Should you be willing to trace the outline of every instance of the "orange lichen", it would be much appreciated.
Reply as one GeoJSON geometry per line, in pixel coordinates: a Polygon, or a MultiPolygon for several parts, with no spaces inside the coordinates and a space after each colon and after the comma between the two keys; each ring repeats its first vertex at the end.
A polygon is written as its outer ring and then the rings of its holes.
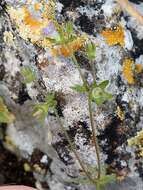
{"type": "Polygon", "coordinates": [[[23,20],[26,25],[28,25],[33,28],[33,27],[36,28],[40,27],[42,24],[41,22],[34,18],[32,16],[28,9],[25,7],[24,8],[25,14],[24,19],[25,20],[23,20]]]}
{"type": "Polygon", "coordinates": [[[69,49],[71,48],[67,45],[68,46],[61,46],[59,50],[59,54],[60,54],[66,57],[70,56],[72,54],[72,50],[69,49]]]}
{"type": "Polygon", "coordinates": [[[62,55],[66,57],[69,57],[70,56],[75,52],[82,48],[84,44],[85,40],[84,38],[77,38],[77,39],[73,41],[68,43],[69,44],[59,46],[55,48],[52,49],[52,52],[54,56],[58,56],[62,55]]]}
{"type": "Polygon", "coordinates": [[[141,73],[143,70],[143,66],[140,64],[136,64],[135,66],[135,70],[137,73],[141,73]]]}
{"type": "Polygon", "coordinates": [[[133,67],[134,61],[130,58],[126,58],[123,63],[123,74],[124,78],[128,81],[129,84],[134,84],[135,82],[133,71],[133,67]]]}
{"type": "Polygon", "coordinates": [[[143,70],[143,68],[141,64],[137,64],[135,65],[133,60],[130,58],[126,58],[123,63],[123,75],[126,80],[127,80],[129,84],[135,84],[136,80],[135,82],[135,76],[133,75],[141,73],[143,70]]]}
{"type": "Polygon", "coordinates": [[[51,42],[48,40],[46,35],[43,35],[43,29],[48,27],[48,26],[52,19],[53,23],[55,20],[55,1],[51,0],[45,1],[46,0],[36,1],[33,3],[33,1],[31,0],[27,0],[25,4],[25,5],[22,6],[17,8],[9,7],[7,9],[11,19],[14,21],[18,29],[20,36],[25,40],[30,40],[33,44],[37,44],[39,46],[45,48],[49,48],[47,47],[51,46],[51,42]]]}
{"type": "Polygon", "coordinates": [[[121,25],[120,25],[118,26],[117,27],[117,28],[113,30],[111,29],[106,29],[100,33],[102,34],[101,35],[105,38],[108,45],[111,46],[119,44],[120,45],[123,47],[125,45],[124,38],[124,31],[121,25]]]}
{"type": "Polygon", "coordinates": [[[71,42],[70,45],[71,49],[75,51],[76,51],[82,48],[84,44],[85,40],[84,38],[77,38],[77,39],[71,42]]]}
{"type": "Polygon", "coordinates": [[[35,11],[39,11],[41,7],[41,4],[39,3],[35,3],[34,5],[34,9],[35,11]]]}

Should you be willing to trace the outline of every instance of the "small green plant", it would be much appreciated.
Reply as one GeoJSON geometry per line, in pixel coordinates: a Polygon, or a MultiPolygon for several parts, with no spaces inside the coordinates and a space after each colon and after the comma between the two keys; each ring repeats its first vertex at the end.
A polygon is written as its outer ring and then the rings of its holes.
{"type": "Polygon", "coordinates": [[[35,71],[29,66],[26,66],[21,69],[21,73],[24,78],[24,83],[30,83],[37,79],[37,76],[35,71]]]}
{"type": "Polygon", "coordinates": [[[106,80],[98,84],[94,82],[87,90],[85,86],[86,85],[78,85],[78,84],[71,87],[71,89],[75,90],[76,92],[83,93],[90,93],[91,98],[93,102],[94,102],[98,105],[104,104],[103,103],[107,100],[109,100],[113,98],[112,94],[109,93],[105,91],[105,88],[108,86],[109,82],[110,81],[106,80]]]}
{"type": "MultiPolygon", "coordinates": [[[[96,190],[100,190],[104,188],[105,188],[106,185],[110,183],[112,183],[116,180],[116,176],[114,174],[110,175],[107,175],[102,173],[102,174],[99,180],[95,180],[94,183],[85,176],[81,176],[80,178],[74,179],[67,181],[68,183],[72,183],[83,184],[83,185],[87,184],[92,185],[96,185],[96,190]]],[[[93,174],[95,175],[96,168],[93,168],[92,172],[92,176],[93,174]]]]}
{"type": "Polygon", "coordinates": [[[107,80],[103,81],[99,84],[97,85],[95,82],[92,87],[93,87],[92,90],[92,96],[91,94],[92,101],[94,101],[97,105],[101,105],[102,104],[107,100],[109,100],[113,98],[112,94],[109,93],[105,91],[105,88],[108,86],[109,82],[110,81],[107,80]]]}
{"type": "Polygon", "coordinates": [[[55,45],[64,45],[76,39],[77,38],[75,32],[74,34],[73,26],[71,22],[68,22],[68,23],[61,25],[60,25],[56,23],[57,28],[56,26],[56,28],[58,32],[58,36],[57,34],[54,38],[47,37],[48,40],[55,45]]]}
{"type": "Polygon", "coordinates": [[[94,123],[92,107],[92,103],[93,101],[98,105],[99,105],[103,104],[106,100],[110,100],[112,97],[112,95],[105,91],[105,88],[108,86],[109,82],[110,81],[103,81],[99,84],[96,83],[95,70],[94,66],[92,65],[94,64],[93,62],[95,58],[96,47],[95,46],[92,42],[89,42],[86,47],[86,53],[90,63],[90,66],[92,63],[91,70],[92,68],[93,82],[90,86],[89,84],[85,79],[83,75],[79,65],[74,55],[73,54],[72,59],[74,63],[77,67],[79,71],[81,78],[83,82],[83,85],[78,85],[78,84],[72,87],[71,88],[76,91],[82,93],[86,93],[88,98],[88,103],[89,113],[91,128],[92,128],[93,140],[95,148],[97,160],[98,166],[98,172],[97,179],[100,179],[101,175],[101,170],[100,155],[100,151],[98,143],[98,140],[96,136],[94,123]]]}
{"type": "Polygon", "coordinates": [[[97,159],[97,166],[94,170],[94,172],[91,172],[91,167],[87,166],[81,159],[78,153],[74,144],[71,140],[64,126],[63,125],[61,120],[56,109],[56,102],[54,94],[47,95],[45,102],[40,104],[36,105],[34,109],[34,116],[38,116],[42,122],[48,114],[49,109],[52,109],[55,114],[62,131],[63,131],[68,142],[70,147],[79,163],[82,169],[85,174],[84,178],[78,180],[79,183],[89,183],[95,185],[97,190],[101,189],[103,187],[108,183],[114,180],[116,178],[112,175],[106,175],[106,172],[103,173],[102,170],[100,155],[100,150],[96,133],[96,129],[94,123],[92,104],[94,101],[98,105],[103,104],[106,100],[110,100],[112,97],[111,93],[106,92],[106,88],[110,82],[107,80],[97,84],[96,80],[94,62],[96,55],[96,47],[93,42],[88,42],[85,48],[85,52],[90,64],[92,72],[93,79],[93,83],[91,84],[88,83],[83,74],[79,64],[74,53],[83,47],[83,38],[85,43],[85,37],[80,37],[74,33],[73,26],[70,22],[58,27],[58,34],[59,32],[58,38],[53,39],[49,38],[49,39],[53,45],[59,48],[56,52],[56,56],[62,55],[70,58],[75,66],[78,70],[83,83],[82,86],[78,84],[70,88],[80,93],[85,93],[88,99],[88,104],[90,123],[92,131],[93,142],[95,147],[95,155],[97,159]]]}
{"type": "Polygon", "coordinates": [[[49,109],[54,108],[55,108],[56,104],[57,104],[55,100],[55,98],[53,94],[48,94],[45,99],[45,101],[46,102],[37,104],[34,106],[33,115],[33,116],[37,118],[41,123],[43,123],[48,114],[49,109]]]}
{"type": "Polygon", "coordinates": [[[71,87],[71,89],[75,91],[80,93],[84,93],[88,92],[85,86],[83,85],[79,85],[77,84],[71,87]]]}
{"type": "Polygon", "coordinates": [[[90,60],[88,61],[92,61],[95,60],[96,56],[96,47],[94,43],[93,42],[89,42],[86,46],[85,50],[86,49],[87,58],[90,60]]]}
{"type": "Polygon", "coordinates": [[[75,155],[76,159],[78,160],[81,167],[85,175],[80,177],[80,178],[75,179],[65,182],[72,183],[89,184],[93,184],[95,185],[97,190],[99,190],[106,186],[106,184],[110,183],[114,181],[115,181],[115,175],[106,175],[104,166],[102,169],[101,167],[100,175],[102,175],[98,178],[95,176],[98,176],[99,168],[88,165],[84,163],[83,162],[77,152],[75,144],[72,142],[64,126],[63,125],[61,120],[56,109],[57,102],[53,93],[50,94],[48,94],[45,99],[45,102],[40,104],[35,105],[34,112],[34,116],[38,116],[38,119],[43,122],[46,117],[47,117],[48,113],[49,109],[50,110],[54,113],[55,113],[57,119],[60,127],[63,132],[64,132],[65,136],[67,139],[71,149],[75,155]]]}
{"type": "Polygon", "coordinates": [[[1,96],[0,98],[0,123],[9,123],[7,124],[13,123],[15,119],[14,115],[10,112],[8,110],[5,104],[4,103],[3,99],[2,98],[1,96]]]}
{"type": "Polygon", "coordinates": [[[66,137],[71,148],[71,149],[75,155],[75,156],[79,162],[80,165],[82,169],[88,178],[92,181],[93,181],[89,174],[88,175],[87,167],[86,169],[78,154],[76,150],[75,146],[71,141],[66,130],[63,125],[61,121],[57,111],[56,109],[57,101],[55,99],[55,95],[52,93],[50,93],[46,96],[45,101],[46,102],[39,104],[35,105],[33,113],[33,116],[37,117],[40,122],[44,122],[44,121],[48,114],[49,109],[50,110],[54,112],[59,123],[59,125],[61,129],[64,133],[66,137]]]}

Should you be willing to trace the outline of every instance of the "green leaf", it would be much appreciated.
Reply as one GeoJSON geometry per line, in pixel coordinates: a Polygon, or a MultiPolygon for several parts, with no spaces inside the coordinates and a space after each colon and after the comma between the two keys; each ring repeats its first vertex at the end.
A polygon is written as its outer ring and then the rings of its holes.
{"type": "Polygon", "coordinates": [[[95,59],[96,55],[96,47],[94,43],[93,42],[89,42],[86,47],[86,51],[88,59],[91,60],[91,61],[95,59]]]}
{"type": "Polygon", "coordinates": [[[66,31],[69,35],[73,34],[73,24],[71,22],[67,22],[66,25],[66,31]]]}
{"type": "Polygon", "coordinates": [[[54,45],[59,45],[63,44],[63,39],[59,33],[58,36],[57,34],[54,38],[46,37],[47,41],[48,40],[54,45]]]}
{"type": "Polygon", "coordinates": [[[21,73],[24,78],[24,83],[30,83],[37,79],[36,72],[34,71],[33,70],[31,67],[27,66],[21,69],[21,73]]]}
{"type": "Polygon", "coordinates": [[[55,109],[55,108],[57,104],[57,102],[56,102],[54,94],[49,93],[46,97],[45,100],[45,102],[44,103],[40,103],[35,105],[33,111],[33,116],[37,118],[41,123],[43,123],[48,114],[48,112],[50,108],[55,109]]]}
{"type": "Polygon", "coordinates": [[[46,103],[49,107],[50,108],[56,109],[55,108],[57,104],[57,101],[55,99],[55,95],[53,94],[48,94],[45,99],[46,103]]]}
{"type": "Polygon", "coordinates": [[[72,89],[77,92],[82,93],[88,92],[87,91],[87,90],[85,86],[83,85],[77,85],[79,84],[76,85],[72,87],[69,87],[72,89]]]}
{"type": "Polygon", "coordinates": [[[106,100],[102,97],[98,98],[94,98],[93,101],[96,101],[94,102],[98,105],[102,105],[106,100]]]}
{"type": "Polygon", "coordinates": [[[88,166],[88,171],[90,174],[91,175],[94,177],[97,175],[98,169],[96,166],[92,166],[91,164],[86,165],[88,166]]]}
{"type": "Polygon", "coordinates": [[[108,86],[109,82],[109,80],[104,80],[106,81],[102,81],[98,86],[103,89],[104,89],[108,86]]]}
{"type": "Polygon", "coordinates": [[[92,86],[91,84],[92,89],[98,87],[98,86],[96,82],[93,82],[92,86]]]}
{"type": "Polygon", "coordinates": [[[8,111],[8,110],[4,103],[2,98],[0,96],[0,123],[9,123],[7,124],[12,123],[13,123],[15,119],[14,115],[8,111]]]}
{"type": "Polygon", "coordinates": [[[57,39],[55,38],[46,37],[46,39],[50,41],[51,43],[56,44],[57,43],[57,39]]]}
{"type": "Polygon", "coordinates": [[[92,92],[92,98],[98,105],[103,103],[105,101],[104,98],[104,92],[101,88],[97,87],[93,89],[92,92]]]}
{"type": "Polygon", "coordinates": [[[49,108],[47,104],[45,103],[40,103],[42,104],[38,104],[34,106],[33,112],[33,116],[37,118],[41,123],[43,123],[48,113],[49,108]]]}
{"type": "Polygon", "coordinates": [[[98,86],[99,87],[94,88],[92,91],[91,97],[94,102],[96,102],[97,105],[101,105],[102,104],[107,100],[113,99],[111,98],[113,97],[112,94],[108,93],[98,86]]]}
{"type": "Polygon", "coordinates": [[[94,184],[96,186],[96,190],[101,190],[108,184],[115,181],[116,179],[115,175],[114,174],[112,175],[104,175],[99,178],[101,179],[95,180],[95,183],[94,183],[91,181],[86,177],[73,179],[66,181],[68,183],[73,183],[87,185],[94,184]]]}
{"type": "Polygon", "coordinates": [[[65,37],[63,29],[63,26],[62,26],[58,28],[59,38],[59,40],[60,44],[64,44],[65,42],[65,37]]]}
{"type": "Polygon", "coordinates": [[[102,189],[108,184],[115,181],[116,179],[116,178],[114,174],[110,175],[105,175],[101,176],[101,178],[96,181],[96,190],[101,190],[102,189]]]}
{"type": "Polygon", "coordinates": [[[104,97],[108,100],[112,99],[113,97],[113,95],[109,93],[105,92],[104,93],[104,97]]]}

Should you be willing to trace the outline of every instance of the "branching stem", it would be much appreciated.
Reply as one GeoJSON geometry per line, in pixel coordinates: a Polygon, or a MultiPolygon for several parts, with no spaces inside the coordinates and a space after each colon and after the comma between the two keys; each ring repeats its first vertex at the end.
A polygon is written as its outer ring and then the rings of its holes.
{"type": "Polygon", "coordinates": [[[79,72],[81,78],[83,82],[83,83],[87,90],[89,90],[89,86],[83,75],[79,64],[78,63],[76,58],[75,55],[72,55],[72,59],[75,65],[79,72]]]}
{"type": "MultiPolygon", "coordinates": [[[[87,88],[88,96],[88,104],[89,114],[91,127],[93,136],[93,141],[95,148],[97,160],[98,168],[98,174],[97,179],[99,179],[101,175],[101,170],[100,157],[100,153],[98,141],[96,136],[94,122],[92,110],[92,103],[91,96],[90,87],[88,83],[85,79],[82,73],[79,65],[77,61],[75,56],[73,54],[72,59],[78,70],[80,75],[85,87],[87,88]]],[[[94,65],[92,65],[92,70],[93,74],[95,72],[95,68],[94,65]]],[[[94,82],[95,80],[95,73],[93,76],[94,82]]],[[[94,64],[95,63],[90,63],[93,64],[94,64]]]]}
{"type": "Polygon", "coordinates": [[[93,81],[96,82],[96,74],[95,76],[96,70],[95,69],[95,65],[94,61],[89,61],[90,66],[92,70],[93,81]]]}
{"type": "Polygon", "coordinates": [[[98,142],[98,140],[96,136],[94,122],[92,108],[91,95],[89,91],[88,96],[88,102],[89,114],[91,127],[92,129],[93,141],[95,148],[97,160],[98,168],[98,174],[97,178],[99,179],[101,175],[101,171],[100,156],[100,152],[98,142]]]}
{"type": "Polygon", "coordinates": [[[94,179],[93,180],[89,173],[87,169],[86,170],[85,166],[79,156],[78,152],[76,150],[75,146],[71,141],[67,132],[63,125],[59,116],[57,112],[57,110],[55,110],[55,113],[61,129],[64,133],[67,140],[70,146],[70,147],[79,163],[83,171],[89,180],[94,184],[96,183],[94,179]]]}

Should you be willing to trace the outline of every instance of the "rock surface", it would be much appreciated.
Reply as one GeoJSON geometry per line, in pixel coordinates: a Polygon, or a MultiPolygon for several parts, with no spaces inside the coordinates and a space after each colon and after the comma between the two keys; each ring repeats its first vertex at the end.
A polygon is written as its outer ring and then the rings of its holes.
{"type": "MultiPolygon", "coordinates": [[[[33,108],[35,104],[43,101],[48,92],[55,91],[58,103],[57,109],[60,117],[72,140],[77,146],[82,159],[89,164],[96,166],[97,162],[92,144],[91,129],[89,118],[87,98],[85,95],[74,92],[70,87],[82,83],[78,70],[74,67],[70,59],[61,57],[59,58],[52,57],[48,49],[39,47],[28,41],[22,38],[17,27],[10,17],[6,7],[9,6],[15,8],[22,7],[26,1],[6,0],[2,0],[0,5],[0,95],[4,100],[7,107],[16,117],[15,123],[2,127],[2,136],[1,141],[4,147],[21,159],[24,166],[25,170],[30,167],[30,172],[33,172],[36,188],[43,189],[57,190],[61,189],[66,190],[90,190],[95,189],[95,186],[72,183],[67,183],[72,179],[78,177],[80,167],[71,151],[62,131],[60,130],[59,123],[52,111],[47,117],[42,127],[33,116],[33,108]],[[26,66],[30,66],[36,73],[36,80],[27,84],[23,83],[23,77],[20,70],[26,66]],[[6,32],[11,33],[8,37],[6,32]],[[45,63],[43,67],[40,67],[43,63],[45,63]]],[[[139,190],[143,189],[143,166],[141,158],[136,157],[135,150],[127,146],[127,140],[136,135],[137,131],[143,130],[143,91],[142,87],[143,81],[143,72],[139,75],[136,84],[130,85],[123,75],[123,62],[126,57],[132,58],[135,64],[140,64],[143,66],[142,56],[143,56],[142,48],[143,32],[142,28],[136,20],[120,10],[116,3],[112,0],[100,0],[92,1],[60,0],[56,2],[57,16],[59,21],[70,20],[74,21],[75,29],[82,34],[85,33],[97,44],[95,64],[96,76],[97,83],[106,80],[110,80],[108,91],[112,93],[114,98],[110,101],[105,102],[102,106],[98,107],[93,104],[94,114],[94,120],[98,129],[98,138],[100,143],[102,162],[107,164],[109,168],[111,168],[120,176],[128,175],[122,182],[118,182],[111,184],[104,189],[108,190],[139,190]],[[119,40],[119,36],[115,36],[115,45],[110,45],[102,34],[106,27],[115,32],[121,25],[124,36],[124,41],[123,45],[119,40]],[[125,117],[122,120],[119,109],[119,107],[125,117]]],[[[87,60],[81,52],[77,52],[76,56],[79,63],[85,76],[90,83],[92,82],[91,69],[87,60]]],[[[136,8],[142,10],[143,4],[139,1],[130,1],[137,4],[136,8]]],[[[16,181],[4,181],[6,183],[16,183],[16,181]]],[[[4,177],[0,175],[0,180],[4,177]]],[[[24,181],[17,183],[24,183],[24,181]]]]}

